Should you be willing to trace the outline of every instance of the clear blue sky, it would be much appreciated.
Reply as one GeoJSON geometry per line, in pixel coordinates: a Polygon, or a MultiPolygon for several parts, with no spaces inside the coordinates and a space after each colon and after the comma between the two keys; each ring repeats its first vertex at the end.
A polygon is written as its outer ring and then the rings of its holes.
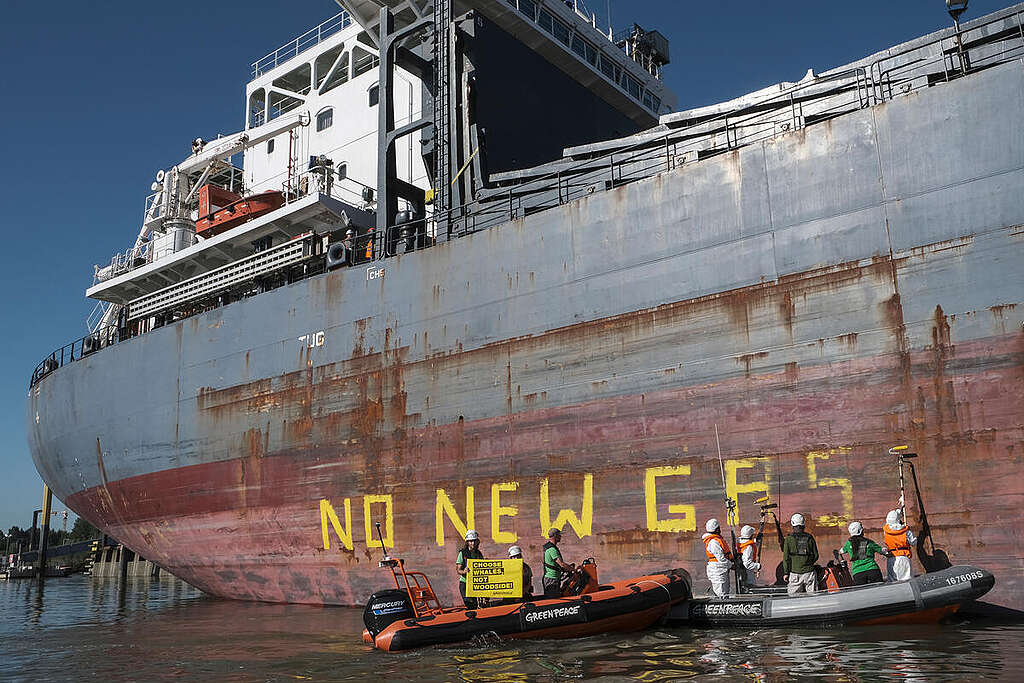
{"type": "MultiPolygon", "coordinates": [[[[172,4],[117,0],[95,3],[6,1],[0,26],[0,226],[5,243],[0,251],[0,279],[4,300],[4,339],[0,346],[0,467],[0,528],[29,525],[43,489],[26,446],[24,416],[29,374],[46,353],[86,333],[84,320],[92,308],[82,292],[92,281],[92,268],[130,245],[139,227],[143,203],[155,172],[188,156],[192,138],[231,133],[243,127],[244,94],[250,63],[333,14],[338,8],[329,0],[180,2],[172,4]]],[[[784,80],[799,80],[808,68],[823,71],[950,24],[942,0],[863,0],[848,3],[819,0],[692,2],[688,0],[611,0],[612,23],[619,30],[633,21],[669,36],[673,61],[665,74],[683,109],[712,103],[784,80]]],[[[966,20],[1012,4],[1006,0],[972,0],[966,20]]],[[[592,9],[603,14],[606,0],[588,0],[592,9]]]]}

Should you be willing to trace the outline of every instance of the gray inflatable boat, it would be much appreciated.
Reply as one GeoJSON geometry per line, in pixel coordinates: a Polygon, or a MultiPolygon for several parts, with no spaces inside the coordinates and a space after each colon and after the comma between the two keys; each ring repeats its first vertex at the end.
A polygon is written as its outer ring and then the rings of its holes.
{"type": "Polygon", "coordinates": [[[991,572],[971,566],[961,565],[894,583],[882,583],[820,591],[814,594],[790,596],[778,591],[756,592],[719,598],[692,598],[673,607],[667,617],[668,625],[689,626],[819,626],[890,623],[916,623],[933,622],[953,613],[965,602],[981,597],[994,587],[995,579],[991,572]]]}

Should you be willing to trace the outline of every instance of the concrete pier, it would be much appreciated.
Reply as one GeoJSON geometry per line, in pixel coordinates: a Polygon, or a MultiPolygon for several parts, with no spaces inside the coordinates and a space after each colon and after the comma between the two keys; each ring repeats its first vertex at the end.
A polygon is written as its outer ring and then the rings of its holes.
{"type": "Polygon", "coordinates": [[[160,568],[152,562],[140,556],[122,545],[104,547],[97,551],[98,555],[93,563],[91,573],[92,577],[157,577],[160,573],[160,568]]]}

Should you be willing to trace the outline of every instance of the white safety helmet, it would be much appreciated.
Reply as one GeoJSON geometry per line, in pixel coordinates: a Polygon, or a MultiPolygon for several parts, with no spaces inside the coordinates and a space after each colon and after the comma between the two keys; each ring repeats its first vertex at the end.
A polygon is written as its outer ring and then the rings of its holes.
{"type": "Polygon", "coordinates": [[[805,520],[802,514],[798,513],[791,516],[791,526],[805,526],[805,520]]]}
{"type": "Polygon", "coordinates": [[[744,525],[740,531],[740,539],[748,539],[753,538],[755,534],[755,530],[752,526],[748,525],[744,525]]]}
{"type": "Polygon", "coordinates": [[[893,510],[887,513],[886,522],[891,528],[896,529],[900,527],[901,523],[900,514],[898,510],[893,510]]]}
{"type": "Polygon", "coordinates": [[[719,529],[720,525],[717,519],[711,517],[706,523],[705,527],[707,532],[712,533],[719,529]]]}
{"type": "Polygon", "coordinates": [[[863,534],[863,527],[862,523],[858,521],[854,521],[848,525],[848,530],[851,536],[858,536],[863,534]]]}
{"type": "Polygon", "coordinates": [[[522,555],[522,549],[518,546],[514,545],[508,548],[508,554],[510,558],[514,558],[514,557],[522,555]]]}
{"type": "Polygon", "coordinates": [[[473,529],[468,529],[465,535],[465,540],[468,541],[474,540],[479,541],[480,539],[479,535],[477,531],[473,529]]]}

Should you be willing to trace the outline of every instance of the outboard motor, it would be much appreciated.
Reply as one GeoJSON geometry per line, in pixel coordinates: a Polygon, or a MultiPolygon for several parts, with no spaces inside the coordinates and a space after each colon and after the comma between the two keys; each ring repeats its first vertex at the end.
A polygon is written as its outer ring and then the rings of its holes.
{"type": "Polygon", "coordinates": [[[599,585],[596,562],[593,557],[585,559],[576,570],[568,574],[561,587],[561,596],[567,596],[579,595],[596,591],[599,585]]]}
{"type": "Polygon", "coordinates": [[[363,614],[363,622],[370,635],[374,638],[389,625],[397,621],[416,617],[410,598],[405,590],[390,589],[375,592],[367,602],[363,614]]]}
{"type": "Polygon", "coordinates": [[[833,550],[834,560],[830,560],[824,569],[817,567],[818,590],[826,590],[831,593],[853,585],[852,579],[847,562],[840,557],[838,550],[833,550]]]}

